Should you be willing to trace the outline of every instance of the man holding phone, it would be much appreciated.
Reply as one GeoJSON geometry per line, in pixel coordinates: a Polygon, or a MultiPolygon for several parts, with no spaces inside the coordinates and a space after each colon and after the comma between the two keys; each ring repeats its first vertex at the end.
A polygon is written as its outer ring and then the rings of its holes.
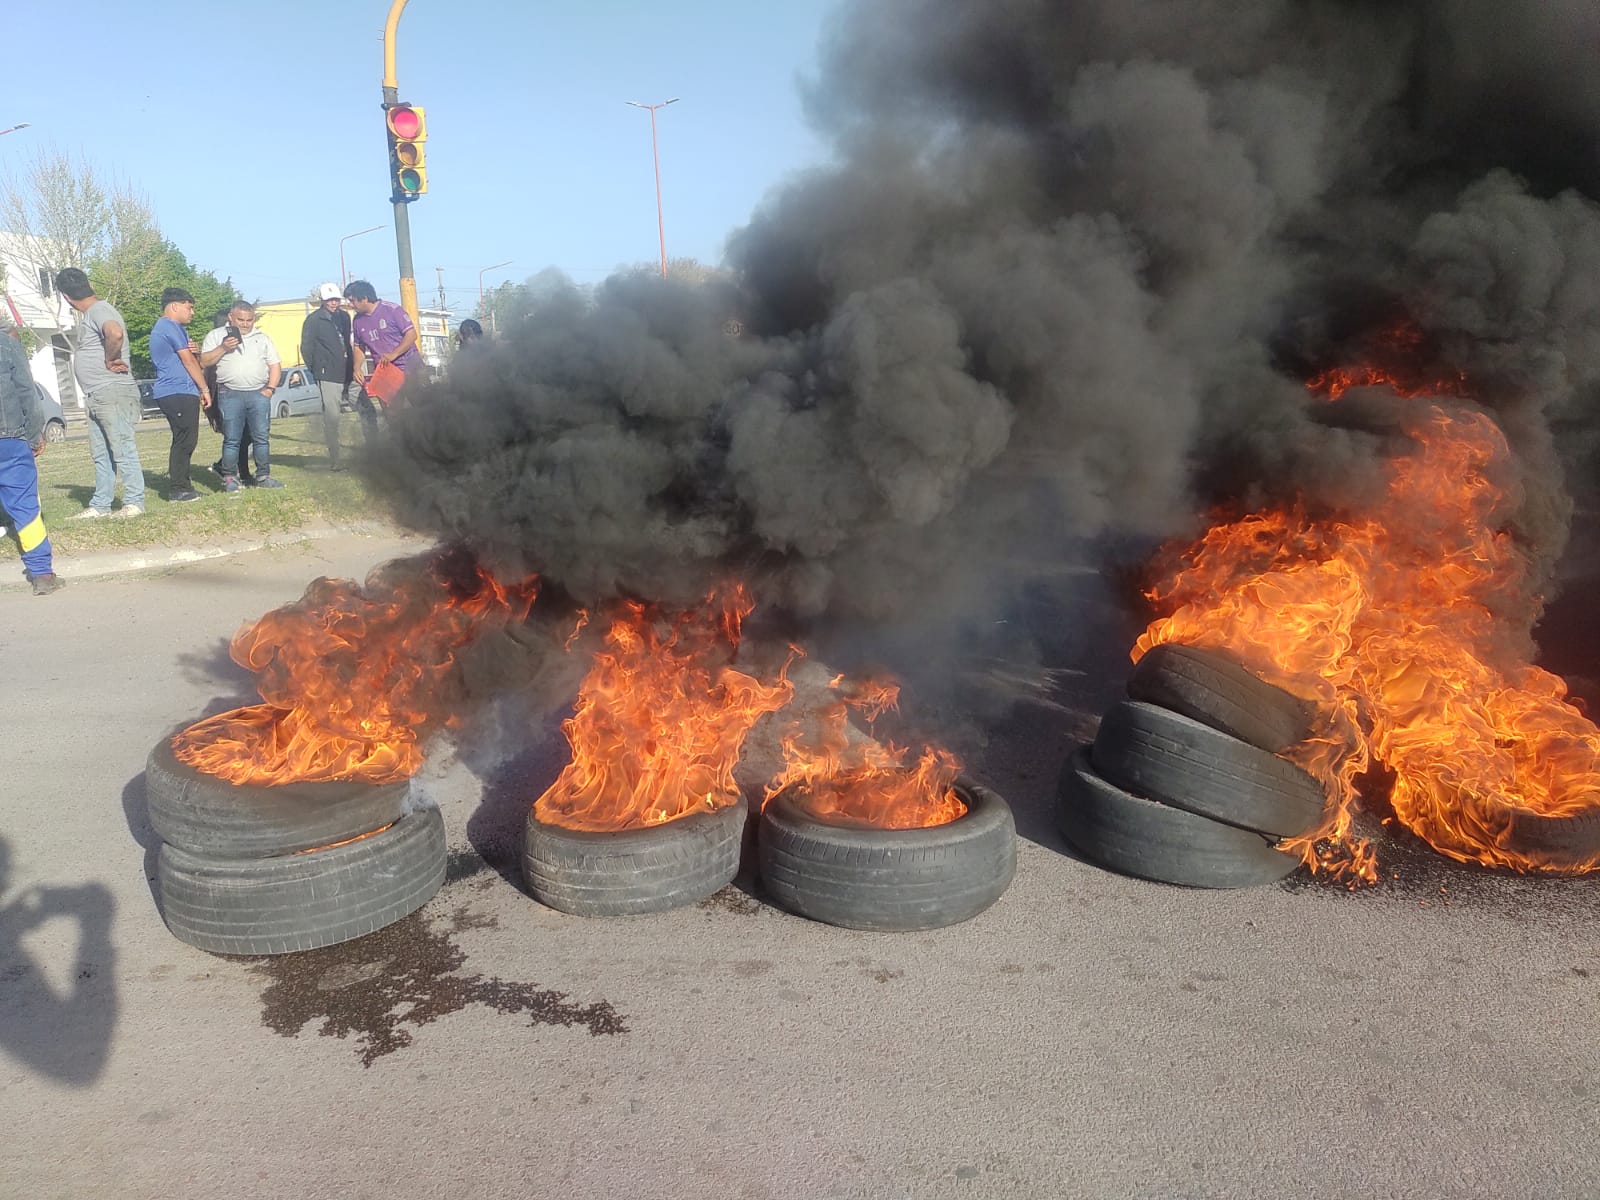
{"type": "Polygon", "coordinates": [[[227,325],[209,331],[201,345],[200,365],[203,369],[215,367],[219,388],[218,402],[223,422],[223,446],[221,464],[225,493],[239,492],[239,452],[245,433],[249,434],[255,461],[256,487],[277,488],[284,485],[270,474],[269,440],[271,400],[281,376],[280,358],[269,336],[255,328],[256,314],[253,304],[240,300],[230,306],[227,325]]]}

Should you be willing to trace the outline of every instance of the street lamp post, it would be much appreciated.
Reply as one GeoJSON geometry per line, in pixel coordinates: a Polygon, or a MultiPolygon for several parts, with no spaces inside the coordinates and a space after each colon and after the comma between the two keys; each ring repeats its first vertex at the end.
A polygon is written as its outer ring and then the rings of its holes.
{"type": "Polygon", "coordinates": [[[513,260],[506,261],[488,266],[479,271],[479,314],[490,318],[491,332],[495,326],[492,316],[485,311],[484,278],[486,272],[510,265],[513,260]]]}
{"type": "Polygon", "coordinates": [[[341,277],[341,288],[348,284],[348,276],[345,263],[344,243],[356,237],[385,228],[385,226],[381,225],[366,229],[344,236],[339,240],[341,277]]]}
{"type": "Polygon", "coordinates": [[[30,127],[30,122],[22,122],[0,131],[0,135],[6,134],[30,127]]]}
{"type": "Polygon", "coordinates": [[[665,101],[654,104],[629,101],[625,103],[631,106],[648,110],[651,119],[652,152],[655,175],[656,203],[658,214],[658,230],[660,241],[660,272],[664,279],[666,275],[666,262],[663,213],[662,209],[656,119],[656,110],[676,102],[678,98],[674,97],[665,101]]]}

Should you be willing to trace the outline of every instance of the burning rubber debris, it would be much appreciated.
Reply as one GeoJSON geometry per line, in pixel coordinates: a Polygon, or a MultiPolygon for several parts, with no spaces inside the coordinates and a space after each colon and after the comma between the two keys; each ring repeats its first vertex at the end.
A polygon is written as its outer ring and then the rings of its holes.
{"type": "MultiPolygon", "coordinates": [[[[541,275],[483,350],[410,394],[360,468],[399,522],[455,548],[357,587],[327,583],[234,641],[238,659],[258,671],[264,704],[207,719],[174,741],[181,764],[242,788],[402,782],[422,760],[424,741],[506,690],[533,691],[550,712],[572,701],[572,764],[528,809],[529,877],[582,861],[579,847],[647,836],[706,841],[690,883],[655,882],[616,905],[678,903],[736,865],[747,796],[733,776],[747,734],[794,700],[783,670],[745,671],[799,644],[854,673],[879,662],[896,674],[948,659],[972,628],[992,627],[1065,561],[1120,569],[1161,544],[1189,547],[1150,586],[1157,613],[1132,654],[1184,647],[1214,681],[1316,721],[1288,744],[1264,728],[1221,730],[1135,697],[1062,781],[1100,823],[1076,831],[1114,856],[1140,838],[1214,837],[1201,882],[1309,867],[1342,879],[1372,879],[1376,852],[1352,827],[1361,789],[1388,771],[1394,820],[1452,858],[1527,872],[1576,874],[1600,867],[1600,735],[1530,649],[1569,537],[1573,482],[1600,476],[1600,78],[1576,58],[1600,33],[1592,4],[1436,0],[1202,0],[1183,6],[888,0],[841,9],[808,97],[835,160],[776,189],[728,244],[728,268],[694,279],[625,271],[592,288],[541,275]],[[1182,781],[1252,763],[1263,784],[1224,820],[1182,781]],[[1198,757],[1152,801],[1134,775],[1163,773],[1162,738],[1198,757]],[[599,638],[588,680],[571,676],[599,638]]],[[[785,773],[763,780],[763,867],[814,884],[871,836],[965,862],[955,882],[971,901],[872,917],[893,928],[981,910],[1014,869],[1009,816],[945,751],[852,745],[846,717],[882,710],[887,692],[856,683],[791,744],[785,773]]],[[[928,881],[895,876],[904,897],[928,881]]]]}

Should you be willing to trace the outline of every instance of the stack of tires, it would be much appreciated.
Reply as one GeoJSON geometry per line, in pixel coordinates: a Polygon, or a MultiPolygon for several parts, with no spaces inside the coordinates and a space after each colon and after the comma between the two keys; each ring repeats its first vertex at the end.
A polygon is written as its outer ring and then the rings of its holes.
{"type": "Polygon", "coordinates": [[[1315,711],[1308,703],[1260,679],[1223,652],[1167,643],[1143,656],[1128,683],[1129,699],[1113,706],[1105,715],[1093,745],[1076,750],[1063,770],[1058,795],[1060,825],[1067,842],[1093,862],[1136,877],[1195,887],[1237,888],[1279,880],[1298,867],[1301,859],[1278,848],[1280,840],[1314,833],[1325,821],[1327,801],[1319,781],[1278,754],[1309,735],[1315,711]]]}
{"type": "Polygon", "coordinates": [[[415,911],[439,890],[446,871],[446,838],[438,809],[411,804],[409,783],[319,782],[260,787],[233,784],[180,763],[165,737],[149,755],[146,778],[150,821],[163,843],[159,849],[157,887],[162,914],[173,935],[203,950],[223,954],[268,955],[320,948],[374,932],[415,911]]]}

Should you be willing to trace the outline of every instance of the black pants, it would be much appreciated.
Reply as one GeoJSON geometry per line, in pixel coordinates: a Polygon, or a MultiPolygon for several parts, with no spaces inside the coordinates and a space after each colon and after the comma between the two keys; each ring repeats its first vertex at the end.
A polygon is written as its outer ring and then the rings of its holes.
{"type": "Polygon", "coordinates": [[[193,490],[190,477],[191,460],[198,443],[200,404],[198,395],[178,394],[155,398],[156,402],[168,421],[172,431],[172,443],[169,455],[169,493],[193,490]]]}

